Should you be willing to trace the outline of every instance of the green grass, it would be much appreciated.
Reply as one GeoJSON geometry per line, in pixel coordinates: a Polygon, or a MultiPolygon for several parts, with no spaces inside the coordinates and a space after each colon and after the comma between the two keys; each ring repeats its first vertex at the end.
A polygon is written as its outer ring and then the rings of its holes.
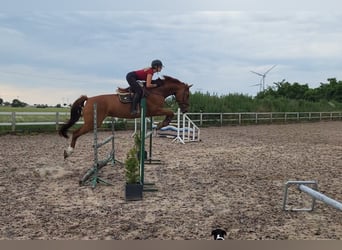
{"type": "Polygon", "coordinates": [[[0,106],[0,112],[69,112],[70,110],[70,108],[59,108],[51,107],[45,108],[27,107],[16,107],[0,106]]]}

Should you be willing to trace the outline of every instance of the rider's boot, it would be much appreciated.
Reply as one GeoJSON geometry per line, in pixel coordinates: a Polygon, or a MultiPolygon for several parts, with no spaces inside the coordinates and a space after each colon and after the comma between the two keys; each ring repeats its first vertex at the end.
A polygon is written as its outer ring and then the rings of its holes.
{"type": "Polygon", "coordinates": [[[137,110],[137,106],[139,102],[139,98],[140,99],[138,94],[136,92],[133,97],[131,108],[131,115],[135,115],[139,113],[139,110],[137,110]]]}

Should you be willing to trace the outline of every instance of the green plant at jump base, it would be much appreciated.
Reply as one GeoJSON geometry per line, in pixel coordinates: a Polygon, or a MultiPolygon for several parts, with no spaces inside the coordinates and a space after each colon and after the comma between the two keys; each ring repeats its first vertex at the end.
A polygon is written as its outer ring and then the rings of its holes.
{"type": "MultiPolygon", "coordinates": [[[[126,180],[125,191],[125,195],[126,201],[128,201],[141,200],[143,196],[143,185],[140,180],[140,163],[138,157],[138,148],[139,148],[135,143],[134,145],[128,152],[125,162],[125,167],[126,169],[125,174],[126,180]]],[[[135,142],[136,142],[137,138],[136,136],[135,138],[135,142]]]]}
{"type": "Polygon", "coordinates": [[[126,178],[126,183],[133,184],[138,183],[140,175],[139,174],[139,161],[137,157],[137,150],[135,146],[132,148],[131,148],[127,155],[125,162],[125,166],[126,170],[125,174],[126,178]]]}
{"type": "Polygon", "coordinates": [[[142,142],[139,134],[137,132],[134,137],[134,141],[136,150],[139,151],[140,150],[141,142],[142,142]]]}

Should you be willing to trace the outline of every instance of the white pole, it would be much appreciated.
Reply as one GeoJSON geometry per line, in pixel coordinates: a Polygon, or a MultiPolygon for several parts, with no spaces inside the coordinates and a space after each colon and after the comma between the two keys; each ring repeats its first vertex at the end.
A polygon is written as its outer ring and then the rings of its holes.
{"type": "Polygon", "coordinates": [[[173,142],[178,141],[179,141],[184,144],[185,144],[184,140],[182,139],[185,137],[181,138],[180,135],[180,108],[178,108],[177,115],[177,136],[173,141],[173,142]]]}
{"type": "Polygon", "coordinates": [[[301,184],[300,186],[299,184],[299,189],[304,192],[315,198],[341,211],[342,211],[342,203],[339,202],[317,191],[316,191],[305,185],[301,184]]]}
{"type": "Polygon", "coordinates": [[[182,130],[182,139],[185,140],[186,140],[185,137],[186,139],[185,134],[186,127],[185,120],[186,122],[185,114],[185,112],[182,117],[183,121],[182,130]]]}
{"type": "Polygon", "coordinates": [[[178,108],[177,113],[177,137],[180,137],[180,108],[178,108]]]}

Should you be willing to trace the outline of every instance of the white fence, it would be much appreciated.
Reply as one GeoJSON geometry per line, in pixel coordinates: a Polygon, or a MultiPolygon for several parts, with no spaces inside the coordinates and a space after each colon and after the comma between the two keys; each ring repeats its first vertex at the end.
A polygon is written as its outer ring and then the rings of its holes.
{"type": "Polygon", "coordinates": [[[234,125],[250,124],[285,122],[284,123],[290,122],[311,121],[334,120],[342,120],[342,112],[243,112],[241,113],[187,113],[191,120],[200,126],[211,124],[222,125],[229,124],[234,125]]]}
{"type": "Polygon", "coordinates": [[[20,126],[49,125],[55,125],[57,131],[59,124],[63,123],[64,119],[62,122],[61,117],[62,116],[67,117],[71,114],[68,112],[0,112],[0,127],[3,126],[11,126],[11,129],[13,132],[16,131],[16,127],[20,126]]]}
{"type": "MultiPolygon", "coordinates": [[[[245,112],[241,113],[187,113],[187,115],[197,126],[216,125],[233,125],[269,123],[311,121],[334,120],[342,120],[342,112],[262,112],[258,113],[254,112],[245,112]]],[[[0,128],[5,126],[9,127],[12,132],[16,131],[18,127],[26,125],[26,126],[45,125],[54,125],[58,129],[59,125],[69,118],[70,112],[0,112],[0,128]]],[[[134,124],[134,120],[128,120],[125,122],[134,124]]],[[[83,124],[82,119],[77,124],[83,124]]],[[[176,115],[174,118],[177,119],[176,115]]]]}

